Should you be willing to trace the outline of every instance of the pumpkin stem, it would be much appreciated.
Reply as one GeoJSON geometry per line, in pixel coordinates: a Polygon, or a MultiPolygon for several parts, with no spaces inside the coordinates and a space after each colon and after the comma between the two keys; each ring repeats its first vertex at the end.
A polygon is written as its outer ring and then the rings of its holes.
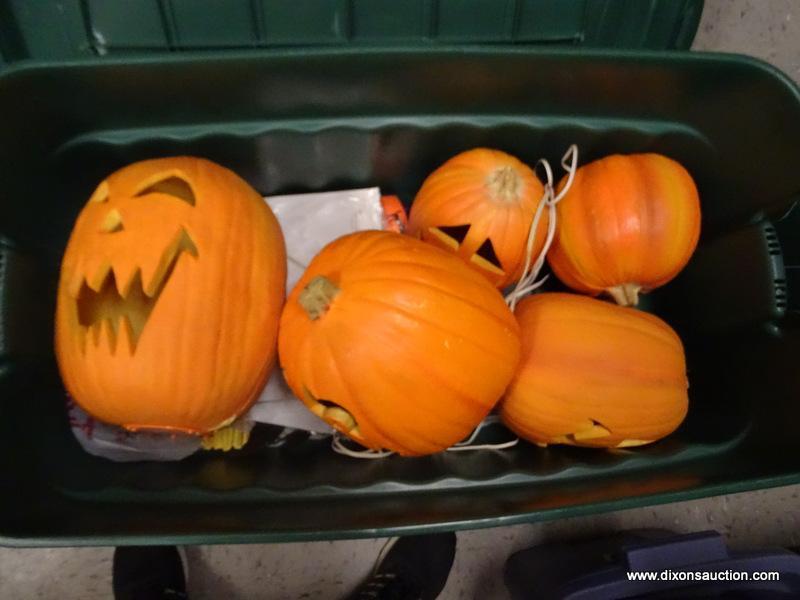
{"type": "Polygon", "coordinates": [[[642,288],[641,285],[634,283],[626,283],[606,289],[606,292],[610,294],[619,306],[635,306],[638,304],[639,294],[642,288]]]}
{"type": "Polygon", "coordinates": [[[331,303],[341,290],[331,280],[324,276],[315,276],[306,286],[298,296],[298,301],[305,311],[311,320],[318,320],[329,308],[331,303]]]}
{"type": "Polygon", "coordinates": [[[520,189],[522,184],[520,176],[514,168],[510,166],[504,166],[493,171],[487,178],[486,185],[492,198],[502,201],[509,202],[514,202],[519,199],[520,189]]]}

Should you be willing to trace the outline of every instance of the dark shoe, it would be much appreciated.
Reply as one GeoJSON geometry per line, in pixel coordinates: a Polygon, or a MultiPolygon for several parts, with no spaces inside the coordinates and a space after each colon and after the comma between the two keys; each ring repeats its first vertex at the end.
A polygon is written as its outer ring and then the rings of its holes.
{"type": "Polygon", "coordinates": [[[370,578],[359,586],[347,599],[351,600],[433,600],[438,597],[445,585],[454,560],[456,544],[456,537],[454,533],[436,534],[402,537],[393,545],[370,578]]]}
{"type": "Polygon", "coordinates": [[[129,547],[116,547],[113,560],[113,591],[115,600],[187,600],[186,583],[182,558],[175,546],[127,546],[129,547]]]}

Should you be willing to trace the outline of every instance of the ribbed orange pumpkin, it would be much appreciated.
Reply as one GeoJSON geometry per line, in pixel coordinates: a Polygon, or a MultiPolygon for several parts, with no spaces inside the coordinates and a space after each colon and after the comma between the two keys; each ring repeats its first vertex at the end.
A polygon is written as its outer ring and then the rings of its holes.
{"type": "MultiPolygon", "coordinates": [[[[407,233],[455,253],[499,288],[504,288],[520,278],[524,264],[527,238],[537,206],[545,189],[532,170],[513,156],[497,150],[478,148],[460,154],[450,159],[428,176],[412,204],[407,233]]],[[[546,210],[538,223],[534,252],[534,257],[539,254],[545,238],[548,220],[546,210]]]]}
{"type": "Polygon", "coordinates": [[[178,157],[137,162],[114,173],[99,185],[75,223],[62,263],[56,315],[56,352],[65,388],[86,411],[101,420],[131,429],[162,429],[202,434],[225,425],[248,408],[261,390],[274,363],[278,322],[284,296],[286,263],[284,244],[278,222],[259,194],[233,172],[204,159],[178,157]]]}
{"type": "Polygon", "coordinates": [[[463,439],[491,411],[512,377],[519,355],[519,333],[517,323],[497,290],[488,281],[451,254],[404,235],[380,230],[347,235],[326,246],[313,260],[289,296],[281,318],[279,341],[280,361],[289,387],[312,411],[340,431],[368,448],[392,450],[403,455],[423,455],[440,451],[463,439]]]}
{"type": "Polygon", "coordinates": [[[607,292],[621,305],[636,305],[640,291],[645,292],[663,285],[676,276],[689,260],[698,242],[701,218],[698,194],[694,181],[685,168],[675,161],[659,154],[612,155],[579,168],[571,188],[557,206],[557,225],[554,243],[548,254],[549,264],[560,280],[575,290],[592,294],[607,292]]]}
{"type": "Polygon", "coordinates": [[[648,313],[573,294],[547,293],[526,297],[515,309],[522,336],[522,357],[516,374],[501,404],[501,416],[505,424],[522,438],[541,444],[562,444],[603,447],[627,447],[650,443],[673,432],[686,416],[688,403],[686,368],[682,344],[676,333],[663,321],[648,313]]]}

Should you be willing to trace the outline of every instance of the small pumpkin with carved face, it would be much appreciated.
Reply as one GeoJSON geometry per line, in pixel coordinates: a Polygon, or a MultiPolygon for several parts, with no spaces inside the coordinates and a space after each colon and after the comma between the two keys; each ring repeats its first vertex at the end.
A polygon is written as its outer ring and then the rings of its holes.
{"type": "Polygon", "coordinates": [[[284,297],[286,262],[284,242],[277,220],[259,194],[233,172],[207,160],[187,156],[141,161],[117,171],[101,182],[77,218],[62,261],[57,301],[55,347],[61,375],[69,394],[89,413],[103,421],[131,429],[171,430],[202,434],[226,425],[247,409],[263,387],[275,361],[278,321],[284,297]]]}
{"type": "Polygon", "coordinates": [[[455,256],[410,237],[389,231],[361,231],[336,239],[319,252],[290,293],[282,314],[279,338],[279,357],[288,386],[312,412],[366,448],[391,450],[407,457],[437,453],[465,438],[493,408],[514,374],[520,347],[518,325],[499,292],[455,256]]]}
{"type": "MultiPolygon", "coordinates": [[[[501,290],[521,278],[526,256],[528,235],[538,206],[544,193],[544,188],[532,169],[513,156],[501,151],[485,148],[475,148],[452,157],[427,177],[415,198],[410,211],[408,233],[425,241],[454,253],[501,290]]],[[[545,210],[539,220],[532,250],[532,257],[538,256],[545,241],[549,216],[545,210]]]]}
{"type": "Polygon", "coordinates": [[[519,436],[540,445],[557,444],[612,448],[632,447],[651,443],[673,432],[685,418],[688,408],[688,383],[683,345],[677,333],[666,323],[652,314],[575,294],[541,293],[524,298],[516,308],[515,314],[521,330],[522,358],[500,406],[502,421],[519,436]]]}

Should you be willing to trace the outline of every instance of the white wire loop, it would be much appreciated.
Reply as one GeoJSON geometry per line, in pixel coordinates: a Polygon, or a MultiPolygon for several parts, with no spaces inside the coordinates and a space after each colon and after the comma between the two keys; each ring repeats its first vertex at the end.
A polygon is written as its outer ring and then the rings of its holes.
{"type": "Polygon", "coordinates": [[[375,450],[371,449],[353,450],[347,447],[342,440],[342,434],[335,430],[331,439],[331,447],[335,453],[354,458],[367,459],[381,459],[393,455],[394,452],[387,450],[375,450]]]}
{"type": "Polygon", "coordinates": [[[521,276],[514,288],[506,297],[506,302],[513,312],[519,300],[545,283],[547,276],[537,280],[555,236],[556,224],[556,205],[566,194],[572,185],[577,170],[578,156],[578,145],[572,144],[563,156],[561,162],[561,166],[568,174],[564,187],[556,194],[554,190],[554,181],[552,169],[547,159],[540,159],[537,163],[535,168],[543,167],[546,177],[543,195],[536,209],[527,238],[525,262],[521,276]],[[539,223],[545,207],[548,209],[548,226],[545,241],[535,261],[532,261],[534,244],[539,223]]]}
{"type": "MultiPolygon", "coordinates": [[[[446,449],[446,451],[491,450],[500,450],[509,448],[514,446],[519,442],[519,438],[515,437],[511,440],[504,442],[488,444],[473,444],[480,432],[485,427],[501,421],[496,415],[489,415],[475,428],[468,438],[446,449]]],[[[356,450],[346,447],[341,432],[335,431],[332,436],[331,441],[331,447],[336,453],[353,458],[366,459],[380,459],[396,454],[388,450],[376,450],[370,449],[356,450]]]]}

